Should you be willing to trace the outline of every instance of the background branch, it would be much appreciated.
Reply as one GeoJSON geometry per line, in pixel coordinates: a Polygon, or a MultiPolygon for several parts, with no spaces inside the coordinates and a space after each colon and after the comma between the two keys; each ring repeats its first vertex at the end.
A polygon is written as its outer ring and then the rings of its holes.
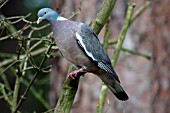
{"type": "MultiPolygon", "coordinates": [[[[126,33],[131,19],[132,11],[135,5],[134,3],[129,3],[128,8],[126,15],[126,16],[123,27],[118,38],[118,41],[116,45],[116,48],[115,48],[113,57],[111,61],[112,62],[112,66],[114,67],[117,61],[122,45],[125,38],[126,33]]],[[[98,106],[96,110],[96,113],[101,113],[103,112],[103,108],[104,104],[106,98],[102,98],[105,97],[106,97],[108,88],[107,88],[105,84],[103,85],[102,86],[102,90],[105,89],[104,91],[101,91],[99,100],[98,101],[98,106]]]]}

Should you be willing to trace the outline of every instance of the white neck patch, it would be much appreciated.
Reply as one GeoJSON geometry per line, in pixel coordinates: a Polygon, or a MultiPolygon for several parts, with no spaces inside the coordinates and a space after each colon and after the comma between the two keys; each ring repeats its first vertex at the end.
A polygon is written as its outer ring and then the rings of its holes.
{"type": "Polygon", "coordinates": [[[63,17],[60,16],[56,19],[60,21],[69,20],[63,17]]]}

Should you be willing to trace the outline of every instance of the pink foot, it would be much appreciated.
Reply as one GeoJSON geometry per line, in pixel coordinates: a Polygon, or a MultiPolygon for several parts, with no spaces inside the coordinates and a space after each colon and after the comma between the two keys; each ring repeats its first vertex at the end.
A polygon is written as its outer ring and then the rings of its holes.
{"type": "Polygon", "coordinates": [[[74,71],[67,75],[69,77],[73,79],[75,79],[75,76],[76,78],[78,73],[83,71],[83,69],[81,68],[79,69],[74,71]]]}

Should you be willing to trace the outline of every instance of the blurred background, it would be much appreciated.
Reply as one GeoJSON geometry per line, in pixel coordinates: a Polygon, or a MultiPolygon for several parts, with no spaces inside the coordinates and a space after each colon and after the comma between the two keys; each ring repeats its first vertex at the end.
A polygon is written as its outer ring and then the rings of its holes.
{"type": "MultiPolygon", "coordinates": [[[[107,100],[110,100],[110,107],[106,101],[104,108],[104,112],[108,109],[107,113],[170,113],[170,62],[169,58],[170,54],[170,17],[169,13],[170,9],[169,5],[170,1],[168,0],[150,0],[151,3],[149,7],[136,19],[128,30],[123,46],[123,47],[131,50],[135,50],[147,55],[152,55],[151,59],[136,55],[131,54],[125,51],[122,51],[116,64],[115,69],[119,77],[123,87],[130,97],[128,101],[124,102],[118,101],[109,90],[108,93],[107,100]]],[[[101,6],[102,0],[29,0],[9,0],[0,10],[1,17],[24,16],[30,13],[32,14],[26,20],[33,21],[37,21],[37,11],[43,7],[50,7],[61,14],[63,16],[67,18],[78,12],[71,20],[85,22],[83,23],[89,24],[95,17],[101,6]]],[[[31,90],[29,91],[26,99],[19,110],[24,113],[31,113],[35,112],[39,113],[44,112],[55,107],[61,90],[63,81],[65,80],[69,64],[64,58],[58,57],[56,58],[48,58],[45,65],[52,65],[52,71],[48,73],[41,73],[35,81],[31,90]]],[[[81,77],[78,91],[72,108],[71,113],[94,113],[95,111],[101,88],[101,80],[96,76],[91,74],[87,74],[83,77],[81,77]]],[[[145,0],[117,0],[115,7],[110,18],[110,39],[116,39],[121,31],[125,16],[128,2],[135,2],[136,4],[135,11],[147,1],[145,0]]],[[[8,38],[0,41],[0,71],[7,67],[9,65],[2,65],[5,60],[10,59],[12,55],[16,55],[17,46],[18,44],[16,40],[8,38]]],[[[12,69],[10,68],[5,71],[3,75],[0,75],[0,82],[4,83],[4,75],[13,91],[16,77],[12,73],[12,69]]],[[[22,81],[19,93],[22,95],[35,70],[27,72],[25,77],[22,81]]],[[[0,113],[6,113],[11,112],[1,93],[0,98],[0,113]]],[[[40,34],[44,36],[50,33],[49,26],[46,29],[34,34],[33,37],[40,37],[40,34]]],[[[26,23],[22,21],[13,24],[13,27],[17,30],[21,29],[26,23]]],[[[0,37],[3,37],[7,35],[7,30],[0,27],[1,32],[0,37]]],[[[43,57],[44,52],[39,55],[34,57],[36,63],[40,62],[39,60],[43,57]]],[[[105,28],[103,28],[99,35],[101,42],[103,39],[105,28]]],[[[111,59],[114,49],[110,47],[108,53],[111,59]]],[[[27,36],[31,29],[24,31],[22,35],[27,36]]],[[[40,25],[33,24],[33,27],[38,27],[46,24],[46,21],[40,25]]],[[[38,48],[46,47],[46,42],[43,42],[38,48]]],[[[33,41],[31,45],[36,44],[33,41]]],[[[11,94],[9,90],[9,97],[11,94]]]]}

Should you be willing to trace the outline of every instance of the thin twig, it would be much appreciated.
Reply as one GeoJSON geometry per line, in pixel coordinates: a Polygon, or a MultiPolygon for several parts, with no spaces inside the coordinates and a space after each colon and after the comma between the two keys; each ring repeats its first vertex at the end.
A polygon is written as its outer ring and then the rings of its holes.
{"type": "MultiPolygon", "coordinates": [[[[17,105],[18,96],[20,85],[20,79],[21,75],[22,75],[20,66],[20,62],[18,62],[17,63],[17,67],[16,78],[15,83],[13,96],[12,107],[12,113],[14,113],[15,109],[17,105]]],[[[17,60],[19,61],[20,59],[20,57],[23,45],[23,41],[22,40],[21,44],[18,45],[18,48],[16,54],[17,52],[17,60]]]]}
{"type": "MultiPolygon", "coordinates": [[[[26,57],[24,63],[23,70],[25,70],[27,66],[28,57],[29,51],[31,40],[30,39],[33,33],[33,30],[31,30],[28,36],[28,39],[26,47],[26,57]]],[[[23,71],[22,73],[23,77],[25,75],[25,71],[23,71]]]]}
{"type": "MultiPolygon", "coordinates": [[[[0,41],[2,41],[12,37],[14,38],[17,37],[19,33],[20,34],[23,33],[21,32],[31,27],[31,25],[29,25],[11,34],[0,38],[0,41]]],[[[16,38],[16,39],[17,39],[18,38],[16,38]]]]}
{"type": "Polygon", "coordinates": [[[82,6],[82,0],[80,1],[80,5],[77,11],[73,12],[72,11],[72,15],[67,19],[70,19],[76,16],[81,12],[82,6]]]}
{"type": "MultiPolygon", "coordinates": [[[[37,70],[37,71],[34,75],[32,79],[28,85],[26,89],[20,99],[17,106],[14,111],[14,113],[16,113],[20,107],[24,99],[25,99],[28,92],[30,88],[34,81],[37,77],[41,71],[40,71],[47,58],[47,56],[45,55],[41,62],[39,66],[39,70],[37,70]]],[[[51,49],[51,48],[53,45],[52,43],[47,49],[46,53],[48,54],[51,49]]]]}
{"type": "Polygon", "coordinates": [[[4,85],[0,83],[0,90],[3,96],[5,101],[9,104],[10,108],[12,106],[12,102],[9,98],[7,93],[6,95],[5,86],[4,85]]]}
{"type": "Polygon", "coordinates": [[[2,4],[1,4],[0,8],[1,8],[10,0],[4,0],[6,1],[2,4]]]}
{"type": "MultiPolygon", "coordinates": [[[[1,71],[0,75],[1,75],[8,69],[15,64],[19,62],[20,62],[20,60],[16,60],[8,66],[3,70],[1,71]]],[[[0,63],[2,67],[2,65],[5,63],[0,63]]]]}
{"type": "Polygon", "coordinates": [[[10,24],[15,24],[21,21],[23,21],[30,24],[35,23],[37,22],[32,22],[25,19],[31,15],[31,13],[30,13],[25,16],[17,16],[5,18],[8,20],[17,19],[19,20],[16,20],[11,22],[10,20],[10,24]],[[20,19],[18,19],[18,18],[19,18],[20,19]]]}
{"type": "Polygon", "coordinates": [[[125,38],[126,33],[128,29],[132,15],[133,7],[134,9],[135,5],[134,3],[129,3],[128,5],[128,9],[126,15],[126,16],[123,27],[119,35],[117,44],[116,45],[113,57],[111,61],[112,62],[112,66],[114,67],[116,63],[121,49],[123,42],[125,38]]]}
{"type": "Polygon", "coordinates": [[[51,112],[55,110],[55,108],[53,108],[47,111],[41,113],[47,113],[51,112]]]}
{"type": "MultiPolygon", "coordinates": [[[[121,32],[118,38],[118,40],[114,53],[113,57],[111,61],[112,62],[112,66],[114,67],[117,61],[120,51],[120,50],[122,46],[122,44],[124,40],[129,24],[131,18],[133,7],[134,9],[135,4],[131,3],[128,5],[128,8],[126,18],[121,32]]],[[[103,84],[102,89],[100,95],[100,97],[98,101],[98,105],[96,111],[96,113],[103,113],[103,108],[106,97],[108,88],[106,88],[108,87],[104,85],[106,84],[103,84]],[[105,98],[103,98],[104,96],[105,98]]]]}
{"type": "Polygon", "coordinates": [[[130,54],[141,56],[149,60],[152,58],[152,54],[150,53],[148,53],[148,54],[137,51],[125,48],[122,47],[121,50],[127,52],[132,53],[130,54]]]}
{"type": "Polygon", "coordinates": [[[2,76],[0,76],[3,81],[4,84],[6,88],[9,92],[12,92],[12,90],[8,80],[5,74],[2,74],[2,76]]]}
{"type": "MultiPolygon", "coordinates": [[[[145,58],[149,60],[152,58],[152,53],[146,53],[134,50],[133,50],[126,48],[122,47],[121,50],[122,51],[127,52],[133,55],[137,55],[145,58]]],[[[115,50],[115,46],[111,46],[108,48],[114,48],[115,50]]]]}
{"type": "MultiPolygon", "coordinates": [[[[16,56],[12,57],[11,59],[7,59],[1,62],[0,61],[0,66],[4,66],[7,65],[12,62],[15,62],[15,63],[11,65],[11,66],[15,64],[17,62],[15,61],[19,62],[16,60],[16,56]]],[[[41,48],[39,49],[34,51],[30,53],[32,56],[36,56],[40,54],[45,52],[45,48],[41,48]]],[[[25,56],[26,55],[21,55],[21,59],[23,59],[25,56]]],[[[10,67],[9,65],[8,68],[10,67]]],[[[1,72],[2,73],[5,71],[1,72]]],[[[0,75],[1,75],[1,74],[0,73],[0,75]]]]}
{"type": "Polygon", "coordinates": [[[140,6],[140,8],[136,11],[135,12],[132,16],[130,24],[140,15],[150,6],[151,2],[152,1],[147,0],[147,2],[146,0],[142,6],[140,6]]]}
{"type": "MultiPolygon", "coordinates": [[[[39,90],[38,92],[34,87],[31,87],[30,90],[32,94],[33,94],[36,99],[37,97],[37,99],[47,110],[51,108],[50,107],[46,101],[42,96],[40,92],[39,94],[39,90]]],[[[25,86],[28,86],[28,81],[26,79],[22,79],[21,83],[22,82],[25,86]]]]}

